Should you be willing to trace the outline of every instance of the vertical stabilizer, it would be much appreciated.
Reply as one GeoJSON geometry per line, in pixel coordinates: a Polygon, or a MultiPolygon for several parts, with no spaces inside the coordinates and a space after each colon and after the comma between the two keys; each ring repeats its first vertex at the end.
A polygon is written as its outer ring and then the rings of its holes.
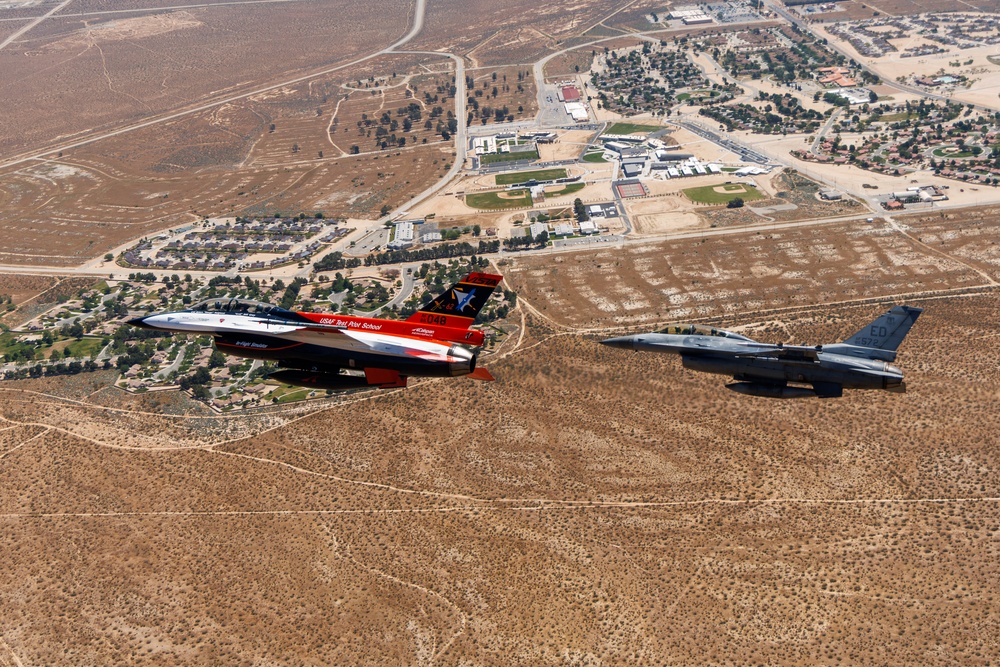
{"type": "Polygon", "coordinates": [[[919,316],[923,312],[922,308],[901,305],[894,308],[842,342],[850,345],[892,351],[896,350],[919,316]]]}
{"type": "Polygon", "coordinates": [[[474,322],[476,317],[502,279],[502,276],[482,273],[471,273],[449,289],[414,313],[407,321],[430,325],[461,328],[466,329],[474,322]]]}

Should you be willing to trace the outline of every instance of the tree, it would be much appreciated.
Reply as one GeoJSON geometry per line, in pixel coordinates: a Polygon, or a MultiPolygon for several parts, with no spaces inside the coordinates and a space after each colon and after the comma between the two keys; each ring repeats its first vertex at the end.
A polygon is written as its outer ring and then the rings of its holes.
{"type": "Polygon", "coordinates": [[[208,362],[208,367],[211,369],[218,368],[224,366],[226,362],[226,355],[217,349],[212,352],[208,362]]]}
{"type": "Polygon", "coordinates": [[[585,206],[580,198],[576,198],[574,201],[574,212],[578,221],[582,222],[590,219],[585,206]]]}
{"type": "Polygon", "coordinates": [[[735,209],[736,208],[740,208],[744,206],[744,199],[737,197],[730,200],[727,204],[727,208],[735,209]]]}

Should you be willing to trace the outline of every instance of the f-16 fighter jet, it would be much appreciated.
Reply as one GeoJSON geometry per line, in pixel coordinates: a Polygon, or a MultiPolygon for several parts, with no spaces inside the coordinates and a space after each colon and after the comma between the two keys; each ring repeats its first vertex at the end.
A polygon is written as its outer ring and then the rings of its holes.
{"type": "Polygon", "coordinates": [[[774,398],[841,397],[844,389],[881,389],[901,393],[906,391],[902,371],[889,363],[895,361],[897,348],[924,309],[908,306],[895,306],[888,312],[840,343],[812,346],[804,346],[761,343],[732,332],[695,325],[672,326],[660,332],[606,339],[601,344],[623,349],[680,354],[683,367],[698,371],[732,376],[737,382],[725,385],[728,389],[744,394],[774,398]]]}
{"type": "Polygon", "coordinates": [[[407,377],[434,377],[467,376],[479,380],[494,380],[486,368],[477,368],[477,353],[484,340],[484,332],[469,328],[503,276],[473,272],[404,321],[398,321],[323,313],[295,312],[266,303],[240,299],[216,299],[201,302],[184,311],[155,314],[130,320],[128,324],[153,330],[212,335],[219,351],[235,356],[277,361],[284,368],[269,375],[284,383],[324,389],[389,388],[406,387],[407,377]]]}

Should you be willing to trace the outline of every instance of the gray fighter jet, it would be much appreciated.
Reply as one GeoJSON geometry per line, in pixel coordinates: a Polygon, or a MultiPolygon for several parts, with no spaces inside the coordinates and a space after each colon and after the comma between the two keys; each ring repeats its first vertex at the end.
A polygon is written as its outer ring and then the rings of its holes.
{"type": "Polygon", "coordinates": [[[732,376],[737,382],[726,385],[728,389],[744,394],[774,398],[841,397],[844,389],[881,389],[901,393],[906,391],[902,371],[889,363],[895,361],[897,348],[924,309],[904,305],[895,307],[841,343],[812,346],[804,346],[762,343],[729,331],[696,325],[674,325],[660,332],[607,339],[602,344],[622,349],[680,354],[684,367],[694,370],[732,376]]]}

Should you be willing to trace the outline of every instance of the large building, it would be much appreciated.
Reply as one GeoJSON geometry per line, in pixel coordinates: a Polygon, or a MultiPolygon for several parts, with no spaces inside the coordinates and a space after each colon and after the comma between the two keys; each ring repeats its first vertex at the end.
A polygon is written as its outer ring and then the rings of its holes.
{"type": "Polygon", "coordinates": [[[410,221],[402,221],[395,224],[395,232],[393,240],[386,245],[392,249],[405,249],[412,245],[414,237],[414,224],[410,221]]]}
{"type": "Polygon", "coordinates": [[[566,102],[564,106],[567,114],[571,116],[575,122],[585,122],[589,120],[589,114],[585,106],[579,102],[566,102]]]}
{"type": "Polygon", "coordinates": [[[847,88],[857,86],[857,81],[849,76],[851,70],[841,67],[823,67],[818,70],[822,75],[817,79],[821,84],[833,86],[839,88],[847,88]]]}
{"type": "Polygon", "coordinates": [[[864,88],[838,88],[827,91],[847,100],[850,105],[864,104],[871,102],[871,92],[864,88]]]}
{"type": "Polygon", "coordinates": [[[713,20],[704,10],[697,6],[696,5],[678,7],[670,11],[670,18],[676,20],[680,20],[686,25],[700,25],[713,23],[713,20]]]}
{"type": "Polygon", "coordinates": [[[561,88],[562,101],[567,102],[575,102],[581,99],[581,95],[576,86],[565,86],[561,88]]]}

